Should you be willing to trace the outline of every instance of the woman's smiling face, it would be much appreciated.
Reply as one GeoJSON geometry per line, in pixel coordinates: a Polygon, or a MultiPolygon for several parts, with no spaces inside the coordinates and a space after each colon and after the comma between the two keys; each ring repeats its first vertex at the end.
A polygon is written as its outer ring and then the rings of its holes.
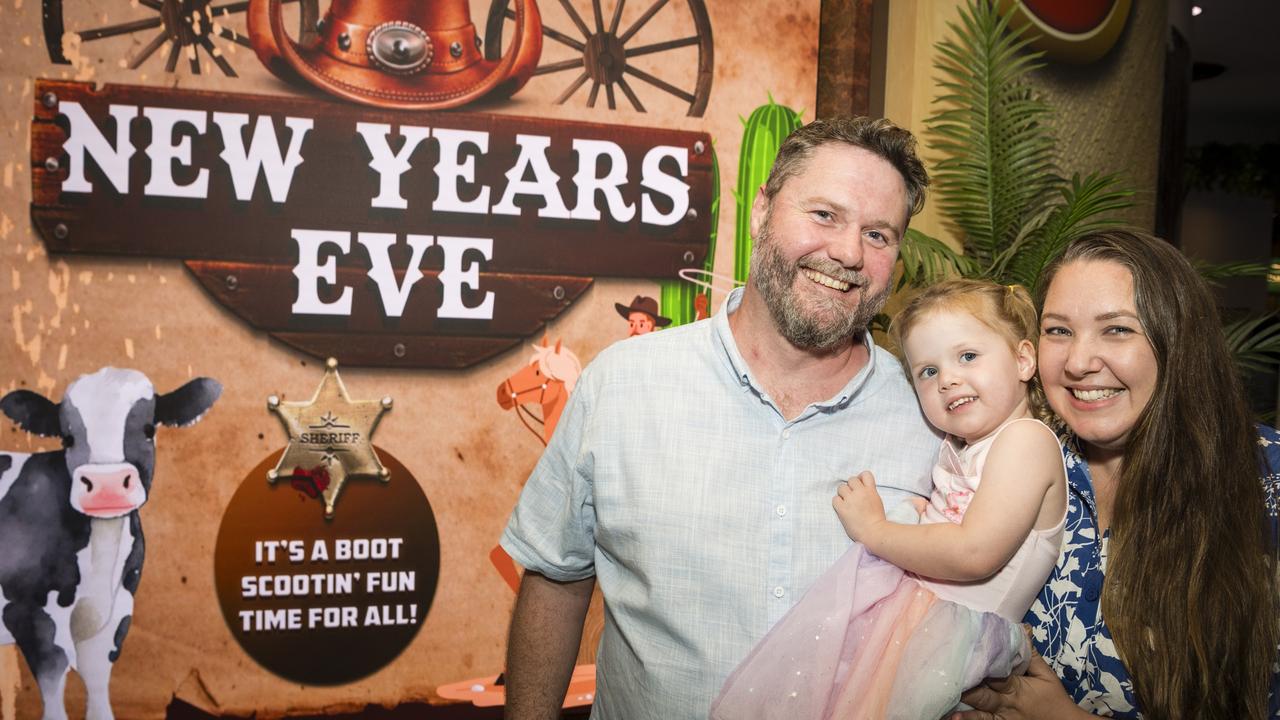
{"type": "Polygon", "coordinates": [[[1125,266],[1110,260],[1079,260],[1060,267],[1050,283],[1041,315],[1041,338],[1039,346],[1039,366],[1041,379],[1049,404],[1083,443],[1102,449],[1123,450],[1130,432],[1153,395],[1159,369],[1155,354],[1137,314],[1132,275],[1125,266]]]}

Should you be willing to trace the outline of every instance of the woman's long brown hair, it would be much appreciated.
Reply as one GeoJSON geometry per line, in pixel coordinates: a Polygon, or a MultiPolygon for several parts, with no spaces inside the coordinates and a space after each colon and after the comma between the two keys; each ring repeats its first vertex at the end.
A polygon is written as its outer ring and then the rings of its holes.
{"type": "Polygon", "coordinates": [[[1206,283],[1178,251],[1160,239],[1129,231],[1107,231],[1077,239],[1043,273],[1036,304],[1042,309],[1045,293],[1059,267],[1078,261],[1113,261],[1132,273],[1137,313],[1157,359],[1158,376],[1152,397],[1129,434],[1117,480],[1101,609],[1121,658],[1132,677],[1141,713],[1147,719],[1196,718],[1266,718],[1269,683],[1278,640],[1276,552],[1270,545],[1259,473],[1266,470],[1242,387],[1224,337],[1214,299],[1206,283]]]}

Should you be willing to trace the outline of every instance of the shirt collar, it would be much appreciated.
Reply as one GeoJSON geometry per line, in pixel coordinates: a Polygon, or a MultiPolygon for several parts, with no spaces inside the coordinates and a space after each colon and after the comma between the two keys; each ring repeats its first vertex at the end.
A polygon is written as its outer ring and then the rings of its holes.
{"type": "Polygon", "coordinates": [[[1083,456],[1072,449],[1068,443],[1063,443],[1063,450],[1067,472],[1067,478],[1070,489],[1081,497],[1085,503],[1092,517],[1096,519],[1097,515],[1095,494],[1088,465],[1083,456]]]}
{"type": "MultiPolygon", "coordinates": [[[[736,311],[741,303],[745,288],[739,287],[730,292],[721,306],[721,310],[712,317],[714,331],[713,335],[729,370],[740,385],[764,396],[764,390],[754,377],[748,365],[738,349],[729,324],[729,315],[736,311]]],[[[868,348],[868,362],[841,390],[828,400],[812,404],[816,408],[822,409],[844,406],[856,398],[864,387],[869,387],[870,380],[875,377],[878,358],[877,346],[869,329],[862,333],[864,345],[868,348]]]]}

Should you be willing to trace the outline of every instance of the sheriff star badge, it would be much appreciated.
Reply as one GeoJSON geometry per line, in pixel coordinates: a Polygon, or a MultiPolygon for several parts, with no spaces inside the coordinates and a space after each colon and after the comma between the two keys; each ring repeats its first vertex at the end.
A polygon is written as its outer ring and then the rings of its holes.
{"type": "Polygon", "coordinates": [[[289,437],[289,444],[276,468],[268,472],[267,479],[273,483],[281,478],[290,479],[296,487],[310,495],[323,497],[326,518],[332,518],[337,500],[348,477],[376,477],[385,482],[390,479],[390,473],[380,462],[372,446],[371,437],[383,414],[392,408],[392,399],[386,396],[379,401],[352,401],[338,373],[336,359],[330,357],[326,363],[326,371],[314,396],[308,402],[283,402],[275,395],[268,397],[268,409],[276,413],[284,425],[289,437]]]}

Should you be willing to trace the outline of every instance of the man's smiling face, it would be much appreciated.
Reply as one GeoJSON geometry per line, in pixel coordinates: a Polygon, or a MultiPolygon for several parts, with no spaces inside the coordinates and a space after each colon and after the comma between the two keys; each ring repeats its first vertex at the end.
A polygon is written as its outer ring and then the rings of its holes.
{"type": "Polygon", "coordinates": [[[771,201],[758,193],[753,209],[752,228],[755,240],[751,276],[782,335],[799,348],[821,350],[833,349],[864,328],[884,305],[908,216],[907,192],[902,176],[889,162],[862,148],[833,141],[813,148],[802,170],[787,180],[771,201]]]}

